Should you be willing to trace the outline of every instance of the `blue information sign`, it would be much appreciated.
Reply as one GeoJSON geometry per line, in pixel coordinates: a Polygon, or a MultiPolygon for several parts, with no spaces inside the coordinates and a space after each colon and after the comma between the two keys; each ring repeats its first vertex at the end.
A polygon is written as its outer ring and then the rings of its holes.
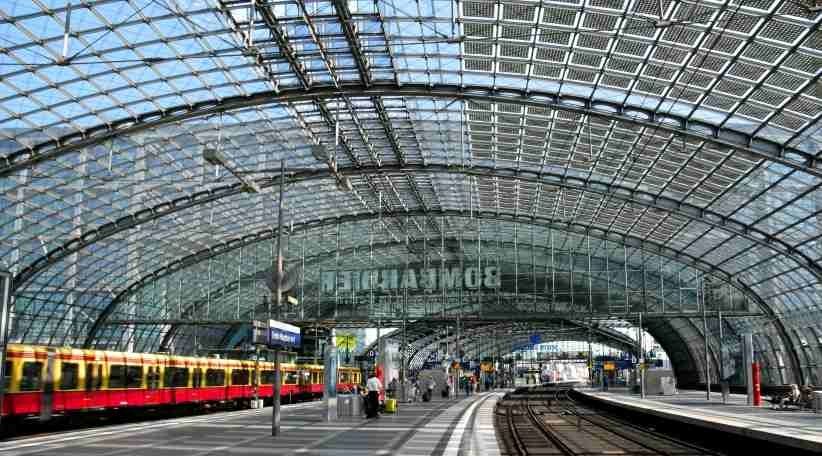
{"type": "Polygon", "coordinates": [[[540,334],[532,334],[529,339],[530,343],[533,345],[537,345],[541,343],[541,338],[540,334]]]}
{"type": "Polygon", "coordinates": [[[271,346],[294,347],[299,347],[301,344],[301,335],[300,328],[295,326],[274,320],[270,320],[269,323],[268,345],[271,346]]]}

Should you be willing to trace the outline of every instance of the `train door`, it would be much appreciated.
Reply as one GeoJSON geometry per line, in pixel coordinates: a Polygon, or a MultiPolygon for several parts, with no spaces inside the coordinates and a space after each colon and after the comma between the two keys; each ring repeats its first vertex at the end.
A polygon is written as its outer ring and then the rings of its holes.
{"type": "Polygon", "coordinates": [[[9,394],[11,391],[13,375],[13,362],[7,359],[4,363],[3,368],[3,384],[2,397],[0,397],[0,415],[4,416],[11,415],[10,398],[9,394]]]}
{"type": "Polygon", "coordinates": [[[310,392],[310,387],[311,381],[310,376],[310,372],[304,369],[297,369],[298,380],[298,384],[297,389],[299,399],[304,399],[310,392]]]}
{"type": "Polygon", "coordinates": [[[155,405],[161,403],[161,395],[159,390],[160,386],[160,368],[159,364],[155,364],[146,366],[145,381],[145,385],[146,387],[144,395],[144,400],[146,405],[155,405]]]}
{"type": "Polygon", "coordinates": [[[312,382],[313,389],[312,391],[315,396],[322,396],[324,389],[324,374],[323,370],[319,369],[315,369],[311,371],[315,381],[312,382]]]}
{"type": "Polygon", "coordinates": [[[79,358],[75,358],[68,356],[61,356],[55,366],[55,374],[58,374],[54,380],[53,407],[53,411],[65,411],[82,409],[85,405],[84,400],[85,394],[83,390],[83,386],[80,382],[80,375],[82,364],[79,358]]]}
{"type": "Polygon", "coordinates": [[[56,350],[52,348],[47,348],[45,368],[43,375],[42,391],[40,405],[40,421],[47,421],[51,419],[54,406],[54,392],[55,370],[56,350]]]}
{"type": "Polygon", "coordinates": [[[198,402],[205,399],[202,395],[203,372],[203,368],[197,364],[192,367],[192,378],[191,401],[198,402]]]}
{"type": "Polygon", "coordinates": [[[103,377],[103,364],[92,362],[86,362],[85,367],[84,387],[85,392],[83,408],[92,409],[105,407],[105,402],[104,395],[100,391],[102,387],[103,377]]]}

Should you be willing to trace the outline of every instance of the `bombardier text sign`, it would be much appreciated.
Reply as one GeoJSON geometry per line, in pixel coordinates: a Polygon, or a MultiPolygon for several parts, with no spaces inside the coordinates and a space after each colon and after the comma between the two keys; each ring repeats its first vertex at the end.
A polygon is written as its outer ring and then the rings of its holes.
{"type": "Polygon", "coordinates": [[[300,328],[295,326],[274,320],[269,320],[269,335],[268,342],[269,346],[298,347],[301,345],[301,335],[300,328]]]}
{"type": "Polygon", "coordinates": [[[487,266],[483,268],[472,267],[464,268],[456,267],[365,270],[331,271],[322,271],[322,291],[327,294],[336,291],[365,291],[369,290],[382,291],[406,289],[413,290],[435,290],[464,288],[471,289],[483,288],[494,289],[499,288],[501,283],[499,271],[496,266],[487,266]]]}

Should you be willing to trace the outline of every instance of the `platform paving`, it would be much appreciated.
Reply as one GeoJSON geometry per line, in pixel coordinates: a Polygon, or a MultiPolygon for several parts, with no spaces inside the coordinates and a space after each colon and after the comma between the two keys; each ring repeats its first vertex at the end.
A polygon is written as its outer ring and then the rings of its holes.
{"type": "Polygon", "coordinates": [[[420,456],[498,456],[499,452],[493,427],[493,406],[502,393],[485,393],[470,397],[421,403],[401,404],[398,414],[385,414],[374,420],[352,418],[331,422],[321,420],[321,402],[283,406],[280,437],[270,437],[271,408],[219,413],[209,415],[103,427],[0,442],[0,456],[25,455],[97,456],[265,455],[340,455],[363,456],[373,455],[420,456]]]}
{"type": "Polygon", "coordinates": [[[706,397],[706,391],[680,390],[678,394],[671,396],[648,396],[644,399],[623,389],[615,389],[605,392],[595,389],[580,389],[579,391],[591,397],[627,408],[700,426],[745,436],[757,438],[811,451],[816,451],[822,454],[822,415],[811,411],[787,410],[775,410],[766,405],[756,407],[747,405],[745,395],[731,394],[727,402],[723,404],[720,393],[712,393],[710,402],[706,397]]]}

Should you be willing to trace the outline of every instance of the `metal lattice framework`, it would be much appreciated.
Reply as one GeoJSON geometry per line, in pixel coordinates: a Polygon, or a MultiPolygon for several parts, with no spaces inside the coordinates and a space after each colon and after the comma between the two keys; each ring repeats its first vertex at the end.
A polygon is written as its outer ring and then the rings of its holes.
{"type": "MultiPolygon", "coordinates": [[[[375,250],[378,264],[387,265],[422,241],[451,237],[464,216],[529,229],[558,229],[619,243],[707,273],[748,297],[767,318],[729,321],[735,331],[755,331],[758,349],[773,361],[775,382],[792,376],[811,381],[822,375],[816,362],[822,355],[820,298],[822,219],[822,91],[822,15],[803,0],[707,0],[423,1],[411,4],[382,1],[92,0],[81,2],[9,1],[0,6],[0,259],[15,276],[15,337],[19,340],[155,349],[170,325],[141,329],[103,330],[110,320],[139,313],[131,303],[173,278],[186,290],[195,285],[214,294],[233,279],[246,284],[245,290],[266,288],[251,276],[270,267],[272,254],[264,255],[278,211],[273,196],[281,160],[287,168],[286,223],[295,237],[333,227],[351,232],[352,253],[370,244],[355,229],[379,219],[377,242],[396,247],[375,250]],[[204,148],[218,149],[233,172],[216,169],[202,159],[204,148]],[[351,180],[351,191],[339,185],[342,176],[351,180]]],[[[260,293],[241,290],[219,304],[253,310],[260,293]]],[[[188,308],[203,296],[178,291],[180,308],[188,308]]],[[[454,257],[461,247],[451,245],[440,255],[454,257]]],[[[671,325],[689,342],[687,325],[671,325]]]]}

